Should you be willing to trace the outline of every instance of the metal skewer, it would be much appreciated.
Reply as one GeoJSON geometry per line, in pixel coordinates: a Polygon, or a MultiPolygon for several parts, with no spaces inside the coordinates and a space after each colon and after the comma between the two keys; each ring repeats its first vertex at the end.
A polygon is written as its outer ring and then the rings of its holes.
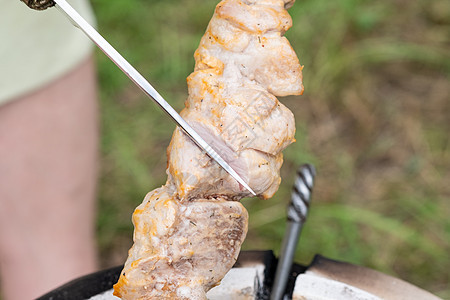
{"type": "Polygon", "coordinates": [[[306,219],[310,203],[312,190],[316,173],[315,168],[309,164],[305,164],[300,167],[297,172],[295,181],[287,214],[288,226],[283,241],[271,294],[271,300],[281,300],[284,296],[296,248],[303,225],[306,219]]]}
{"type": "Polygon", "coordinates": [[[56,4],[76,26],[80,28],[123,72],[146,94],[156,102],[175,122],[190,138],[238,182],[255,196],[256,194],[233,168],[205,141],[170,105],[136,69],[118,52],[74,9],[64,0],[20,0],[27,4],[30,8],[41,10],[47,8],[56,4]]]}

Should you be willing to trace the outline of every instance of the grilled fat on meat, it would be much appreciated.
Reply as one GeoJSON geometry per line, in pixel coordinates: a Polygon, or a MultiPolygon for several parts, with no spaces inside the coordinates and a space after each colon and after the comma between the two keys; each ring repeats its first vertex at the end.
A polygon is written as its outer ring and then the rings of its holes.
{"type": "MultiPolygon", "coordinates": [[[[295,127],[293,114],[275,96],[298,95],[303,92],[301,66],[295,53],[284,34],[293,24],[287,10],[295,1],[291,0],[224,0],[219,3],[195,54],[195,70],[187,79],[189,95],[181,115],[209,144],[213,146],[246,181],[261,199],[271,198],[277,190],[281,180],[279,172],[283,159],[281,151],[294,141],[295,127]]],[[[134,242],[118,282],[114,287],[114,294],[123,299],[206,299],[206,292],[218,284],[235,262],[247,232],[248,213],[238,200],[251,194],[197,147],[178,127],[167,150],[168,164],[168,179],[165,185],[149,193],[133,213],[134,242]]]]}

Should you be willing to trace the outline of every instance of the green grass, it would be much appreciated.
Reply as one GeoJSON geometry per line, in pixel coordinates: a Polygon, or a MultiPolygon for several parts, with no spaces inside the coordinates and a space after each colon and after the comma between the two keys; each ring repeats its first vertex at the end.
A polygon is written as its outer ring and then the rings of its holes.
{"type": "MultiPolygon", "coordinates": [[[[303,0],[297,2],[290,11],[295,24],[287,34],[304,67],[305,92],[303,96],[280,99],[297,115],[297,142],[286,150],[282,185],[274,198],[269,200],[247,199],[243,201],[250,214],[249,233],[243,249],[272,249],[278,253],[285,226],[285,213],[295,170],[301,163],[312,162],[318,169],[311,211],[300,240],[296,260],[307,265],[316,253],[366,266],[399,277],[431,291],[444,298],[450,299],[450,183],[450,98],[450,7],[446,0],[390,1],[343,0],[337,1],[303,0]]],[[[132,231],[131,214],[147,192],[165,183],[166,149],[175,125],[149,100],[102,54],[97,54],[101,92],[102,128],[102,171],[98,225],[99,245],[104,266],[122,263],[131,244],[132,231]]],[[[139,0],[115,1],[93,0],[100,31],[177,109],[181,109],[186,95],[186,78],[194,68],[193,54],[216,5],[216,1],[184,0],[149,1],[139,0]]]]}

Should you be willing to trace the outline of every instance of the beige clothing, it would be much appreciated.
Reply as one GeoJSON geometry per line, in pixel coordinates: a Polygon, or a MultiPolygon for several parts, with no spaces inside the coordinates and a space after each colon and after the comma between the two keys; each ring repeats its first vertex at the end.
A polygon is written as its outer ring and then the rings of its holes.
{"type": "MultiPolygon", "coordinates": [[[[0,105],[46,85],[76,67],[89,56],[93,48],[92,42],[77,28],[73,26],[70,22],[58,8],[54,7],[41,11],[32,10],[19,0],[0,0],[0,105]]],[[[68,2],[92,25],[95,21],[94,16],[88,0],[70,0],[68,2]]]]}

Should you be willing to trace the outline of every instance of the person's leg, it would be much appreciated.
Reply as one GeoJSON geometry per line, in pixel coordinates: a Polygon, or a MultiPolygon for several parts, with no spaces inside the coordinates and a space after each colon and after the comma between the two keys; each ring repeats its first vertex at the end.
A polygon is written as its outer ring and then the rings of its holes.
{"type": "Polygon", "coordinates": [[[90,59],[73,71],[38,91],[0,107],[0,260],[1,290],[7,300],[33,299],[64,283],[81,275],[94,271],[96,267],[95,226],[95,199],[97,172],[98,132],[96,82],[93,59],[90,59]]]}

